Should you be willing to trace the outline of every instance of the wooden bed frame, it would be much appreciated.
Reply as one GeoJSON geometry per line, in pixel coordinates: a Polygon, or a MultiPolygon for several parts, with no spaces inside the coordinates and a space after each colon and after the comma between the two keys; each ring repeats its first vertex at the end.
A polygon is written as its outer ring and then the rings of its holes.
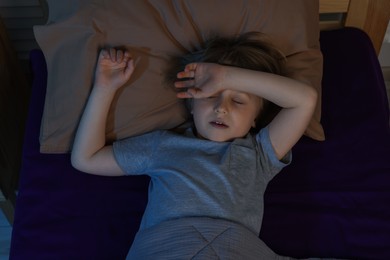
{"type": "MultiPolygon", "coordinates": [[[[1,106],[0,117],[4,120],[0,125],[0,134],[2,138],[0,145],[0,207],[6,215],[11,224],[13,219],[13,211],[16,195],[21,156],[23,135],[27,109],[28,99],[28,85],[23,73],[17,63],[18,62],[11,43],[0,17],[0,55],[1,68],[7,68],[0,71],[0,77],[3,81],[0,85],[0,104],[8,107],[1,106]],[[17,111],[13,110],[15,106],[19,108],[17,111]]],[[[321,30],[333,29],[345,26],[350,26],[359,28],[365,31],[370,37],[378,55],[389,22],[390,14],[390,0],[319,0],[320,4],[320,13],[336,17],[333,19],[327,19],[320,22],[320,26],[321,30]]]]}
{"type": "Polygon", "coordinates": [[[368,34],[372,41],[377,54],[378,55],[389,23],[390,15],[390,0],[319,0],[320,4],[320,14],[341,14],[334,20],[320,21],[320,27],[322,30],[333,29],[346,26],[359,28],[363,30],[368,34]]]}

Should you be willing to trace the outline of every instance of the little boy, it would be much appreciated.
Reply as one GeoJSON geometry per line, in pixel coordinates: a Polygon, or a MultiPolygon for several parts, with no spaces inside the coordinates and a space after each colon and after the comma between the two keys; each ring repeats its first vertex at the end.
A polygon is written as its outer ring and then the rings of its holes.
{"type": "Polygon", "coordinates": [[[107,114],[115,93],[131,76],[135,68],[129,52],[115,49],[102,50],[99,56],[94,85],[77,132],[72,153],[72,163],[74,167],[87,173],[112,176],[146,174],[151,177],[148,204],[138,233],[129,254],[131,259],[184,259],[197,257],[201,259],[212,257],[235,259],[271,259],[277,257],[258,237],[260,230],[263,212],[263,195],[267,184],[291,159],[290,150],[304,132],[312,115],[317,99],[314,89],[300,82],[278,75],[282,70],[280,62],[283,58],[277,50],[262,40],[262,35],[254,32],[229,39],[218,38],[209,42],[206,48],[197,54],[198,60],[185,65],[184,70],[178,73],[175,87],[180,90],[177,98],[192,99],[191,110],[195,126],[180,134],[169,131],[157,131],[115,142],[112,146],[105,144],[105,127],[107,114]],[[253,135],[249,133],[263,116],[264,104],[270,101],[282,108],[268,125],[253,135]]]}

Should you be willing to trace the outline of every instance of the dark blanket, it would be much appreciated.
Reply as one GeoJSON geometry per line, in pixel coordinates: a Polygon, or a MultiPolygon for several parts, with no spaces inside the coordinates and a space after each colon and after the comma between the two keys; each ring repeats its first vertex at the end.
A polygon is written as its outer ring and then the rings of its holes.
{"type": "Polygon", "coordinates": [[[324,57],[324,63],[322,121],[327,138],[326,142],[317,142],[303,137],[293,150],[293,162],[269,184],[265,199],[265,212],[261,234],[262,239],[278,253],[304,257],[313,256],[361,259],[390,259],[390,146],[389,109],[383,77],[375,52],[368,37],[362,32],[356,29],[345,29],[321,33],[321,46],[324,57]]]}
{"type": "MultiPolygon", "coordinates": [[[[357,259],[390,259],[390,139],[388,103],[383,79],[375,52],[367,36],[359,30],[349,28],[321,33],[321,46],[324,56],[324,66],[322,120],[327,140],[319,143],[304,136],[293,150],[293,163],[285,169],[269,184],[265,198],[265,213],[260,238],[277,254],[295,257],[331,257],[357,259]]],[[[31,56],[34,79],[24,150],[11,247],[11,259],[124,259],[136,233],[147,201],[148,177],[121,177],[113,178],[88,175],[77,171],[71,167],[69,154],[39,154],[39,132],[44,100],[47,74],[42,52],[34,51],[31,56]]]]}

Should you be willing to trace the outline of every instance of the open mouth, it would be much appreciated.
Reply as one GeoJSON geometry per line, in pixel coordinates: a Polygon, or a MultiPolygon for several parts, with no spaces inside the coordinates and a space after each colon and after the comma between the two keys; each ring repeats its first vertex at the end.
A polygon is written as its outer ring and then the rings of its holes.
{"type": "Polygon", "coordinates": [[[211,121],[210,123],[213,127],[222,129],[224,128],[228,128],[228,126],[222,122],[220,121],[211,121]]]}

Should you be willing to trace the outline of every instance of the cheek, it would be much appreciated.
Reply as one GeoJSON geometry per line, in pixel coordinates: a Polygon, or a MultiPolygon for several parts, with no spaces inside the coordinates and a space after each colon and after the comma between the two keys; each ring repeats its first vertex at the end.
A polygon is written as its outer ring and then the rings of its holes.
{"type": "Polygon", "coordinates": [[[193,103],[192,101],[191,112],[193,114],[195,114],[197,110],[198,112],[199,108],[198,104],[194,101],[193,103]]]}
{"type": "Polygon", "coordinates": [[[193,100],[192,106],[192,110],[190,111],[194,114],[195,113],[202,113],[210,109],[211,105],[203,100],[193,100]]]}
{"type": "Polygon", "coordinates": [[[246,114],[248,119],[248,123],[251,127],[255,128],[256,126],[256,122],[260,114],[262,108],[260,107],[262,106],[255,105],[257,106],[253,106],[252,109],[249,109],[246,114]]]}
{"type": "Polygon", "coordinates": [[[259,98],[258,97],[258,101],[257,99],[256,102],[254,106],[255,107],[254,110],[253,119],[255,122],[260,115],[263,109],[264,105],[263,99],[259,98]]]}
{"type": "Polygon", "coordinates": [[[187,109],[187,111],[188,111],[192,114],[193,114],[194,104],[194,100],[192,99],[187,99],[189,100],[185,100],[185,105],[187,109]]]}
{"type": "Polygon", "coordinates": [[[248,108],[243,110],[238,111],[232,115],[238,123],[239,122],[241,123],[239,124],[245,128],[249,128],[254,127],[255,122],[257,117],[257,109],[252,108],[248,108]]]}

